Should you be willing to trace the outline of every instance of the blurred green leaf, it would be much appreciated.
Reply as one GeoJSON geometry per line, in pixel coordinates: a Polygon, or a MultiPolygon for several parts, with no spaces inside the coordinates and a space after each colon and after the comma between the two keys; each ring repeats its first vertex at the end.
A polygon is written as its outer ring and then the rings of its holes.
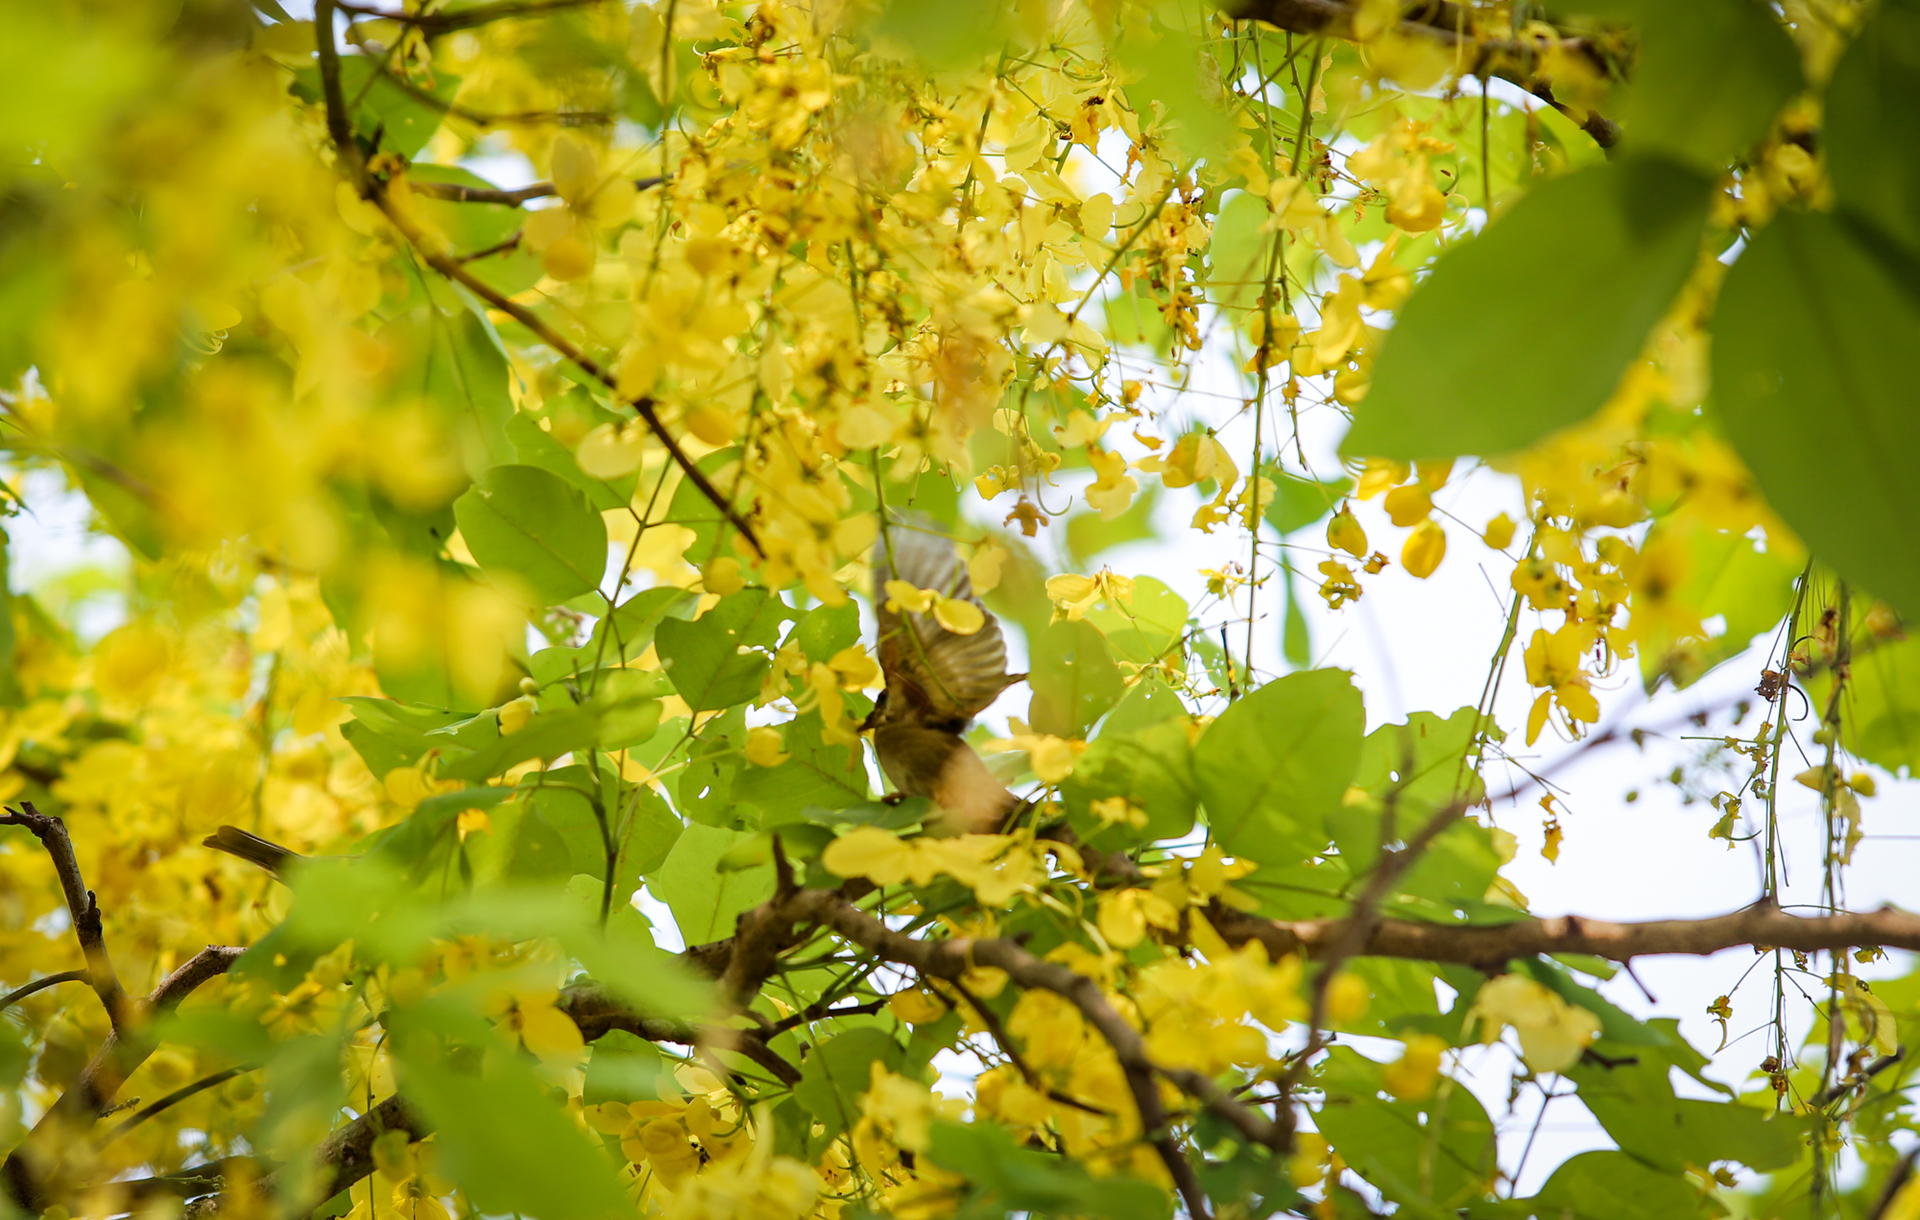
{"type": "Polygon", "coordinates": [[[495,1214],[514,1212],[545,1220],[603,1220],[630,1210],[612,1165],[587,1139],[525,1062],[505,1054],[486,1055],[484,1073],[462,1071],[424,1046],[425,1038],[396,1039],[396,1054],[405,1095],[427,1118],[441,1152],[437,1168],[465,1191],[479,1210],[495,1214]]]}
{"type": "Polygon", "coordinates": [[[1714,324],[1713,380],[1718,408],[1730,438],[1755,476],[1768,502],[1821,559],[1852,584],[1884,599],[1909,618],[1920,617],[1920,501],[1912,493],[1913,471],[1920,462],[1920,414],[1913,410],[1912,389],[1920,380],[1920,307],[1897,280],[1894,266],[1830,216],[1784,212],[1754,239],[1726,276],[1714,324]]]}
{"type": "Polygon", "coordinates": [[[1730,158],[1744,153],[1766,136],[1779,107],[1802,88],[1799,50],[1771,8],[1754,0],[1692,0],[1685,4],[1638,0],[1629,6],[1640,37],[1627,98],[1620,114],[1624,147],[1636,154],[1661,153],[1713,175],[1724,171],[1730,158]]]}
{"type": "Polygon", "coordinates": [[[1283,534],[1289,534],[1330,515],[1355,486],[1353,480],[1343,475],[1331,480],[1317,481],[1292,474],[1276,465],[1270,464],[1263,468],[1263,473],[1276,484],[1275,497],[1267,504],[1264,514],[1265,519],[1283,534]]]}
{"type": "Polygon", "coordinates": [[[656,1046],[625,1030],[614,1029],[607,1032],[594,1042],[585,1075],[581,1101],[588,1106],[609,1102],[625,1103],[658,1099],[660,1095],[660,1077],[665,1069],[665,1060],[656,1046]]]}
{"type": "Polygon", "coordinates": [[[828,1141],[851,1128],[863,1113],[859,1099],[869,1091],[873,1064],[879,1064],[891,1072],[899,1072],[905,1060],[901,1046],[881,1028],[865,1027],[847,1030],[818,1043],[803,1065],[801,1081],[794,1087],[794,1094],[816,1123],[824,1125],[828,1141]]]}
{"type": "Polygon", "coordinates": [[[1825,120],[1821,141],[1836,202],[1843,209],[1864,218],[1916,257],[1920,257],[1920,103],[1920,3],[1915,0],[1880,0],[1855,33],[1835,67],[1825,97],[1825,120]]]}
{"type": "Polygon", "coordinates": [[[1369,394],[1355,409],[1355,423],[1342,445],[1344,455],[1416,459],[1511,452],[1591,415],[1605,402],[1696,264],[1712,191],[1711,179],[1663,160],[1632,157],[1543,182],[1477,238],[1449,249],[1403,307],[1382,347],[1369,394]]]}
{"type": "Polygon", "coordinates": [[[1566,1220],[1684,1220],[1689,1217],[1714,1217],[1725,1213],[1713,1196],[1701,1193],[1692,1180],[1678,1172],[1662,1172],[1622,1150],[1580,1152],[1561,1164],[1538,1194],[1524,1203],[1533,1209],[1529,1214],[1550,1215],[1566,1220]]]}
{"type": "Polygon", "coordinates": [[[1102,602],[1086,612],[1082,620],[1098,628],[1115,655],[1134,664],[1150,664],[1165,655],[1185,634],[1190,610],[1185,600],[1163,582],[1151,576],[1141,576],[1134,579],[1131,602],[1102,602]]]}
{"type": "Polygon", "coordinates": [[[1346,1047],[1334,1048],[1321,1074],[1330,1101],[1315,1113],[1315,1124],[1352,1168],[1410,1215],[1439,1218],[1481,1198],[1497,1170],[1497,1145],[1493,1125],[1479,1101],[1464,1086],[1443,1087],[1421,1102],[1381,1100],[1381,1067],[1346,1047]]]}
{"type": "Polygon", "coordinates": [[[941,1167],[965,1176],[974,1190],[983,1196],[981,1207],[965,1214],[983,1216],[1008,1214],[1097,1216],[1107,1220],[1165,1220],[1172,1213],[1172,1201],[1165,1191],[1143,1180],[1123,1175],[1095,1178],[1075,1161],[1045,1154],[1017,1145],[1009,1132],[993,1124],[934,1121],[928,1156],[941,1167]]]}

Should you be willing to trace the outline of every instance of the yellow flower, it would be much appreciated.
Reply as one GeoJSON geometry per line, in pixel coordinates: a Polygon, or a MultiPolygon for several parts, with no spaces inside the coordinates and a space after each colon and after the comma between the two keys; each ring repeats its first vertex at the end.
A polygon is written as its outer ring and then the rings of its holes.
{"type": "Polygon", "coordinates": [[[1382,1082],[1395,1097],[1404,1101],[1419,1101],[1431,1096],[1438,1079],[1442,1055],[1448,1046],[1445,1041],[1431,1034],[1416,1033],[1407,1038],[1401,1058],[1383,1069],[1382,1082]]]}
{"type": "Polygon", "coordinates": [[[532,696],[523,695],[501,706],[497,714],[500,733],[504,736],[513,734],[522,730],[533,716],[538,705],[532,696]]]}
{"type": "Polygon", "coordinates": [[[703,574],[703,581],[706,591],[723,597],[739,591],[745,585],[738,559],[723,556],[713,559],[707,566],[703,574]]]}
{"type": "Polygon", "coordinates": [[[1588,631],[1571,621],[1550,635],[1544,629],[1537,629],[1524,653],[1529,685],[1546,688],[1536,701],[1529,717],[1527,741],[1530,745],[1536,740],[1549,712],[1549,702],[1557,703],[1570,719],[1592,724],[1599,719],[1599,706],[1589,687],[1589,678],[1580,665],[1591,639],[1588,631]]]}
{"type": "Polygon", "coordinates": [[[747,737],[743,752],[748,761],[759,767],[773,767],[785,762],[790,756],[783,748],[783,739],[779,730],[771,726],[754,726],[748,730],[747,737]]]}
{"type": "Polygon", "coordinates": [[[1329,546],[1334,549],[1344,551],[1358,558],[1364,558],[1368,549],[1368,540],[1366,534],[1349,507],[1343,504],[1340,510],[1330,518],[1326,535],[1329,546]]]}
{"type": "Polygon", "coordinates": [[[1173,905],[1149,890],[1130,888],[1110,892],[1102,896],[1099,905],[1098,924],[1102,937],[1114,948],[1124,950],[1137,946],[1145,937],[1149,925],[1169,932],[1176,931],[1179,925],[1179,912],[1173,905]]]}
{"type": "Polygon", "coordinates": [[[1424,579],[1437,569],[1445,554],[1447,540],[1444,529],[1430,518],[1421,521],[1410,534],[1403,546],[1401,559],[1404,568],[1413,576],[1424,579]]]}
{"type": "Polygon", "coordinates": [[[984,614],[980,607],[968,600],[940,597],[933,606],[933,617],[943,628],[957,635],[971,635],[981,630],[985,623],[984,614]]]}
{"type": "Polygon", "coordinates": [[[1365,1012],[1371,1000],[1371,991],[1363,980],[1353,974],[1342,972],[1330,981],[1327,992],[1327,1013],[1329,1021],[1336,1025],[1347,1024],[1360,1018],[1365,1012]]]}
{"type": "Polygon", "coordinates": [[[923,989],[915,988],[894,993],[888,1000],[888,1008],[899,1021],[915,1025],[931,1023],[943,1017],[948,1010],[947,1006],[923,989]]]}
{"type": "Polygon", "coordinates": [[[1428,488],[1419,482],[1397,487],[1387,492],[1383,504],[1393,524],[1400,527],[1408,527],[1428,518],[1433,507],[1428,488]]]}
{"type": "Polygon", "coordinates": [[[844,877],[865,877],[879,885],[897,885],[906,880],[917,862],[914,847],[887,830],[869,826],[857,828],[837,838],[825,848],[821,858],[822,865],[836,875],[844,877]]]}
{"type": "Polygon", "coordinates": [[[557,1007],[558,989],[552,986],[510,984],[492,993],[485,1004],[485,1011],[529,1051],[544,1061],[566,1066],[578,1063],[585,1055],[585,1042],[576,1024],[557,1007]]]}
{"type": "Polygon", "coordinates": [[[1126,474],[1127,464],[1124,456],[1101,450],[1096,444],[1087,447],[1087,456],[1097,475],[1096,481],[1084,493],[1089,506],[1100,512],[1104,519],[1112,519],[1125,511],[1138,490],[1138,482],[1126,474]]]}
{"type": "Polygon", "coordinates": [[[1479,1023],[1483,1045],[1497,1041],[1504,1026],[1512,1026],[1519,1036],[1523,1058],[1531,1070],[1558,1072],[1574,1065],[1600,1033],[1600,1019],[1585,1008],[1577,1007],[1534,980],[1517,974],[1504,974],[1482,985],[1466,1018],[1465,1028],[1470,1031],[1479,1023]]]}
{"type": "Polygon", "coordinates": [[[1495,550],[1504,550],[1512,541],[1515,531],[1515,524],[1506,513],[1502,512],[1489,520],[1483,533],[1483,540],[1488,547],[1495,550]]]}

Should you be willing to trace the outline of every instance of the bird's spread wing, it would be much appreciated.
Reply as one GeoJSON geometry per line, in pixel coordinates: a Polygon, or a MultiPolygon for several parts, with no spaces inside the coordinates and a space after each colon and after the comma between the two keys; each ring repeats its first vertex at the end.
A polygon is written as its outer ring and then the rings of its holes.
{"type": "Polygon", "coordinates": [[[879,626],[879,658],[886,675],[889,700],[906,700],[924,709],[931,720],[969,719],[989,705],[1009,685],[1004,641],[997,621],[974,593],[968,572],[950,539],[895,524],[876,543],[874,596],[879,626]],[[947,630],[929,613],[887,610],[886,582],[896,579],[979,607],[985,624],[975,633],[963,635],[947,630]]]}

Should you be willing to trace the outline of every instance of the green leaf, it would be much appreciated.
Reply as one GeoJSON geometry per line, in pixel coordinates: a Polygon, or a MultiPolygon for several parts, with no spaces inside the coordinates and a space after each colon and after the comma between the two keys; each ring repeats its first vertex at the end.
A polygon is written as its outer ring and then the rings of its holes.
{"type": "Polygon", "coordinates": [[[483,314],[467,309],[448,315],[429,308],[426,312],[427,336],[425,395],[460,421],[469,476],[477,478],[489,467],[519,461],[506,427],[517,413],[508,389],[509,368],[499,338],[483,314]]]}
{"type": "Polygon", "coordinates": [[[1163,582],[1149,575],[1135,578],[1131,603],[1102,602],[1085,613],[1083,621],[1098,627],[1115,656],[1136,664],[1147,664],[1159,659],[1181,639],[1187,628],[1189,608],[1185,600],[1163,582]]]}
{"type": "MultiPolygon", "coordinates": [[[[393,151],[409,161],[417,157],[440,126],[446,106],[458,90],[461,77],[436,71],[431,87],[408,81],[433,101],[423,101],[377,70],[373,60],[362,54],[348,54],[339,59],[339,78],[355,130],[370,141],[378,134],[382,148],[393,151]]],[[[303,68],[295,73],[295,91],[308,101],[319,101],[321,94],[318,68],[303,68]]]]}
{"type": "Polygon", "coordinates": [[[511,597],[526,598],[535,606],[554,605],[597,589],[606,572],[608,544],[605,523],[580,491],[548,471],[531,465],[494,466],[454,503],[454,511],[464,539],[483,571],[511,597]]]}
{"type": "Polygon", "coordinates": [[[1913,411],[1913,388],[1920,380],[1920,308],[1895,278],[1893,268],[1830,216],[1784,212],[1755,238],[1725,278],[1714,326],[1713,381],[1726,432],[1755,476],[1767,501],[1820,558],[1847,580],[1890,603],[1908,618],[1920,617],[1920,501],[1912,493],[1913,471],[1920,462],[1920,414],[1913,411]]]}
{"type": "Polygon", "coordinates": [[[1166,1220],[1173,1204],[1166,1192],[1142,1180],[1124,1175],[1094,1178],[1075,1160],[1046,1155],[1017,1144],[1007,1129],[991,1123],[961,1124],[937,1119],[932,1125],[928,1156],[941,1167],[966,1177],[975,1191],[985,1196],[982,1207],[962,1214],[980,1216],[1013,1214],[1095,1216],[1108,1220],[1166,1220]]]}
{"type": "Polygon", "coordinates": [[[1034,732],[1076,739],[1121,698],[1123,681],[1100,630],[1094,624],[1084,621],[1052,623],[1032,641],[1029,684],[1033,692],[1028,718],[1034,732]]]}
{"type": "Polygon", "coordinates": [[[1150,31],[1143,26],[1132,26],[1117,51],[1133,80],[1124,87],[1143,127],[1149,126],[1157,104],[1187,158],[1203,158],[1211,163],[1224,158],[1233,125],[1219,102],[1221,91],[1218,64],[1209,59],[1203,39],[1182,28],[1164,26],[1150,31]]]}
{"type": "Polygon", "coordinates": [[[1342,498],[1349,494],[1354,486],[1353,480],[1345,476],[1323,481],[1302,478],[1270,463],[1262,472],[1277,485],[1275,495],[1265,508],[1264,517],[1281,533],[1288,534],[1326,518],[1336,509],[1342,498]]]}
{"type": "Polygon", "coordinates": [[[1685,5],[1643,0],[1632,5],[1641,36],[1630,89],[1620,118],[1624,133],[1623,146],[1635,154],[1660,153],[1714,175],[1725,169],[1730,157],[1744,153],[1765,136],[1779,108],[1802,87],[1799,52],[1784,26],[1768,7],[1753,0],[1691,0],[1685,5]]]}
{"type": "Polygon", "coordinates": [[[1696,264],[1712,191],[1711,179],[1658,159],[1632,158],[1545,181],[1478,237],[1449,251],[1404,306],[1381,349],[1371,388],[1341,449],[1348,455],[1417,459],[1507,452],[1587,418],[1605,402],[1696,264]]]}
{"type": "Polygon", "coordinates": [[[1186,717],[1188,709],[1174,688],[1156,677],[1144,676],[1129,689],[1102,724],[1102,734],[1127,734],[1174,717],[1186,717]]]}
{"type": "Polygon", "coordinates": [[[1915,0],[1881,0],[1855,35],[1835,67],[1825,98],[1825,124],[1820,136],[1835,197],[1840,207],[1864,218],[1915,255],[1920,257],[1920,103],[1920,3],[1915,0]]]}
{"type": "Polygon", "coordinates": [[[503,737],[471,755],[443,764],[439,773],[444,779],[479,780],[500,775],[517,764],[536,758],[551,761],[571,752],[594,745],[599,735],[599,713],[590,705],[537,714],[517,733],[503,737]]]}
{"type": "Polygon", "coordinates": [[[1552,1216],[1559,1220],[1683,1220],[1688,1217],[1713,1217],[1725,1212],[1711,1196],[1703,1195],[1689,1179],[1677,1172],[1661,1172],[1621,1150],[1581,1152],[1560,1165],[1537,1195],[1527,1202],[1533,1215],[1552,1216]]]}
{"type": "Polygon", "coordinates": [[[1220,209],[1214,221],[1210,254],[1209,296],[1217,304],[1233,307],[1253,307],[1264,287],[1266,265],[1274,235],[1261,231],[1271,214],[1264,198],[1245,191],[1235,191],[1220,209]]]}
{"type": "Polygon", "coordinates": [[[626,1103],[658,1099],[660,1095],[660,1077],[665,1069],[665,1060],[656,1046],[625,1030],[613,1029],[602,1035],[593,1045],[585,1075],[582,1098],[584,1104],[593,1105],[608,1102],[626,1103]]]}
{"type": "MultiPolygon", "coordinates": [[[[770,817],[777,811],[795,811],[811,806],[827,809],[839,809],[868,800],[869,788],[862,750],[825,742],[822,737],[823,724],[817,712],[810,712],[784,725],[783,749],[791,756],[777,767],[765,768],[750,764],[742,765],[734,780],[732,799],[767,810],[770,817]]],[[[857,720],[862,714],[849,708],[850,715],[857,720]]]]}
{"type": "MultiPolygon", "coordinates": [[[[697,595],[671,586],[659,586],[633,594],[597,622],[592,636],[584,650],[610,664],[625,662],[641,656],[652,643],[659,623],[667,618],[684,618],[692,613],[697,604],[697,595]]],[[[538,668],[540,654],[535,654],[535,678],[544,682],[552,679],[542,677],[538,668]]]]}
{"type": "Polygon", "coordinates": [[[765,589],[747,588],[727,596],[695,620],[666,619],[657,626],[655,639],[662,664],[681,696],[695,712],[723,709],[747,701],[759,693],[761,681],[771,664],[768,654],[757,650],[771,647],[781,622],[793,615],[788,606],[765,589]]]}
{"type": "Polygon", "coordinates": [[[585,474],[572,453],[539,425],[532,415],[517,411],[506,423],[506,435],[513,445],[518,462],[547,470],[580,490],[597,511],[622,510],[628,506],[633,497],[636,481],[632,474],[612,480],[604,480],[585,474]]]}
{"type": "Polygon", "coordinates": [[[1693,518],[1676,515],[1657,522],[1640,548],[1643,555],[1677,534],[1687,560],[1683,585],[1671,593],[1677,604],[1698,609],[1703,619],[1723,616],[1726,628],[1718,635],[1681,634],[1661,623],[1657,610],[1648,617],[1653,621],[1638,645],[1642,678],[1650,691],[1663,676],[1684,689],[1714,666],[1745,651],[1756,635],[1770,631],[1791,608],[1795,581],[1804,567],[1804,559],[1782,554],[1779,544],[1762,551],[1745,535],[1712,530],[1693,518]]]}
{"type": "MultiPolygon", "coordinates": [[[[1413,712],[1404,724],[1383,725],[1366,737],[1352,782],[1373,798],[1365,804],[1342,804],[1327,817],[1331,835],[1356,873],[1368,871],[1377,857],[1385,802],[1393,797],[1396,838],[1411,832],[1449,803],[1458,803],[1462,809],[1484,791],[1473,769],[1464,762],[1479,723],[1476,709],[1463,707],[1444,719],[1430,712],[1413,712]]],[[[1479,898],[1486,884],[1484,880],[1470,897],[1479,898]]]]}
{"type": "Polygon", "coordinates": [[[1337,808],[1360,759],[1364,715],[1361,697],[1346,671],[1325,669],[1291,674],[1271,682],[1230,706],[1204,733],[1194,751],[1195,776],[1211,827],[1224,852],[1268,863],[1295,862],[1320,852],[1326,843],[1325,820],[1337,808]]]}
{"type": "Polygon", "coordinates": [[[484,1075],[460,1071],[422,1045],[423,1036],[395,1040],[405,1095],[427,1117],[440,1150],[438,1169],[462,1188],[479,1210],[494,1214],[522,1213],[540,1220],[602,1220],[629,1210],[611,1164],[583,1135],[526,1063],[508,1054],[487,1054],[484,1075]]]}
{"type": "Polygon", "coordinates": [[[1192,828],[1198,798],[1193,775],[1192,751],[1187,734],[1188,722],[1183,714],[1128,732],[1103,731],[1077,759],[1074,771],[1062,785],[1062,798],[1075,829],[1083,839],[1105,850],[1185,836],[1192,828]],[[1146,812],[1145,825],[1136,828],[1120,823],[1108,828],[1090,813],[1091,802],[1117,796],[1126,799],[1146,812]]]}
{"type": "Polygon", "coordinates": [[[662,867],[684,828],[684,824],[677,818],[661,796],[646,785],[637,785],[624,798],[632,804],[631,818],[622,850],[622,872],[641,876],[653,874],[662,867]]]}
{"type": "Polygon", "coordinates": [[[733,934],[737,916],[773,895],[774,873],[771,866],[725,873],[717,871],[720,857],[738,843],[753,835],[693,823],[684,829],[657,873],[649,878],[648,888],[669,907],[686,945],[704,944],[733,934]]]}
{"type": "Polygon", "coordinates": [[[1323,1073],[1328,1101],[1314,1114],[1316,1125],[1348,1164],[1408,1214],[1436,1219],[1482,1197],[1496,1170],[1497,1144],[1492,1123],[1474,1095],[1459,1084],[1443,1083],[1431,1098],[1421,1102],[1379,1100],[1380,1067],[1347,1048],[1335,1048],[1323,1073]]]}
{"type": "Polygon", "coordinates": [[[1791,1114],[1763,1110],[1741,1102],[1676,1097],[1670,1081],[1671,1064],[1657,1053],[1642,1052],[1628,1062],[1609,1067],[1580,1063],[1564,1073],[1577,1085],[1579,1098],[1623,1151],[1653,1166],[1677,1172],[1691,1166],[1706,1166],[1719,1161],[1736,1161],[1762,1173],[1787,1168],[1797,1160],[1808,1134],[1805,1121],[1791,1114]]]}
{"type": "Polygon", "coordinates": [[[848,1030],[819,1043],[805,1061],[800,1082],[794,1088],[794,1095],[818,1123],[827,1128],[825,1139],[830,1140],[850,1129],[863,1112],[859,1100],[870,1089],[872,1064],[879,1063],[891,1072],[899,1072],[905,1060],[901,1046],[881,1028],[863,1027],[848,1030]]]}

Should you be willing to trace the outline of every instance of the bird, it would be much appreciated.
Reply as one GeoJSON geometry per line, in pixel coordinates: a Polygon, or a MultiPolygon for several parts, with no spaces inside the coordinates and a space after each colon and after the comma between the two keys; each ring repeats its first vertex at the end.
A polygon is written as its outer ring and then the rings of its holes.
{"type": "Polygon", "coordinates": [[[885,687],[867,722],[882,772],[901,795],[930,798],[942,810],[932,829],[940,833],[991,833],[1000,829],[1018,802],[963,736],[975,716],[1026,674],[1008,674],[1005,644],[999,624],[974,592],[969,574],[950,539],[925,529],[895,524],[883,530],[875,551],[873,595],[878,626],[877,651],[885,687]],[[982,613],[983,626],[968,635],[947,629],[929,612],[888,608],[887,582],[895,580],[938,593],[947,600],[969,602],[982,613]]]}
{"type": "Polygon", "coordinates": [[[204,846],[232,855],[256,865],[281,880],[285,880],[287,865],[310,858],[288,848],[279,845],[232,825],[223,825],[202,841],[204,846]]]}

